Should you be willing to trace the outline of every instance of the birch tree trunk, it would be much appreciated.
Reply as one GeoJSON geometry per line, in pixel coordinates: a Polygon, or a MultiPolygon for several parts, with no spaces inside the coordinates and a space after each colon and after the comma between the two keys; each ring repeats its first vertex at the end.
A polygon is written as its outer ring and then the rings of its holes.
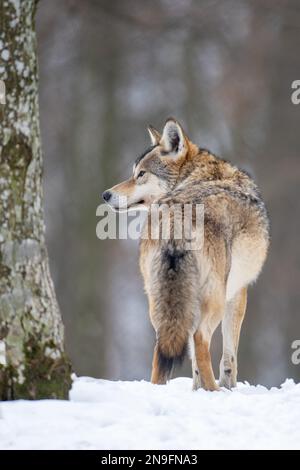
{"type": "Polygon", "coordinates": [[[42,160],[39,124],[36,37],[34,27],[36,0],[0,0],[0,79],[6,83],[6,104],[0,104],[0,398],[4,399],[53,397],[60,398],[66,397],[70,384],[70,365],[64,351],[64,335],[63,326],[50,274],[45,239],[42,190],[42,160]]]}

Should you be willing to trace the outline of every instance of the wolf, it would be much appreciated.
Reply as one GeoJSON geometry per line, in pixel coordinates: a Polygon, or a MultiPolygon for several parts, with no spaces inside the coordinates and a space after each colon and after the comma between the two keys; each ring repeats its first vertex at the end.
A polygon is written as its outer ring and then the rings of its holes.
{"type": "Polygon", "coordinates": [[[140,237],[140,266],[149,303],[150,319],[156,333],[156,343],[154,349],[151,379],[153,384],[164,384],[170,378],[174,365],[181,362],[186,352],[190,352],[193,377],[193,389],[203,388],[209,391],[216,391],[223,387],[230,389],[237,385],[237,355],[241,328],[246,309],[248,286],[256,280],[265,262],[269,245],[269,222],[266,209],[257,186],[249,175],[229,162],[196,145],[190,140],[177,120],[168,118],[161,134],[151,125],[148,129],[152,145],[135,160],[132,177],[102,193],[104,200],[116,210],[138,208],[142,205],[149,208],[153,204],[204,204],[203,244],[196,250],[187,250],[185,242],[171,237],[167,240],[160,238],[140,237]],[[219,383],[215,379],[211,362],[210,347],[213,333],[222,321],[223,350],[220,366],[219,383]]]}

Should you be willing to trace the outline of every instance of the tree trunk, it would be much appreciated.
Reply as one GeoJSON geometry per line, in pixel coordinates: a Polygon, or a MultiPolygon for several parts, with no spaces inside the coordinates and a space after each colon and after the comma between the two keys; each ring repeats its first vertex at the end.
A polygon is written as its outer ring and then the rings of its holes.
{"type": "Polygon", "coordinates": [[[45,239],[42,190],[42,160],[40,136],[38,104],[38,86],[35,30],[34,21],[37,1],[33,0],[20,1],[10,0],[0,0],[0,79],[6,83],[6,105],[0,104],[0,399],[66,397],[70,384],[70,364],[64,352],[64,335],[63,326],[50,274],[45,239]]]}

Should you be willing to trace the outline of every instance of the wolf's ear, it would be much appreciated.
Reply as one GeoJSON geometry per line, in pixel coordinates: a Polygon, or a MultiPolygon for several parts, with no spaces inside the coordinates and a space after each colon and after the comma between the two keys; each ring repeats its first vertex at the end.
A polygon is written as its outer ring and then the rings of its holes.
{"type": "Polygon", "coordinates": [[[159,143],[161,139],[161,135],[153,126],[149,125],[147,129],[150,136],[151,142],[153,146],[158,144],[159,143]]]}
{"type": "Polygon", "coordinates": [[[164,147],[165,151],[171,154],[177,158],[185,154],[187,150],[187,139],[179,123],[173,118],[169,118],[166,122],[163,131],[162,138],[160,143],[164,147]]]}

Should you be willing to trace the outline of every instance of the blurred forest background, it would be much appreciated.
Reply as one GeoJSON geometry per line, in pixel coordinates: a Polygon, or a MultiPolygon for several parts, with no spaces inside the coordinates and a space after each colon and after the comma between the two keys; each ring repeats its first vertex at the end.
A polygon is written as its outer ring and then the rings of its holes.
{"type": "MultiPolygon", "coordinates": [[[[150,379],[154,335],[148,316],[148,307],[138,266],[138,242],[123,240],[100,241],[96,237],[96,209],[101,200],[102,191],[131,175],[133,159],[149,145],[146,125],[151,124],[160,129],[168,116],[172,115],[181,121],[191,140],[250,171],[260,186],[271,217],[272,239],[269,257],[257,284],[250,289],[248,309],[242,332],[239,355],[239,379],[270,386],[279,384],[288,376],[300,380],[300,367],[291,363],[291,342],[300,338],[300,258],[299,242],[300,220],[300,144],[299,129],[300,107],[291,103],[291,82],[300,78],[300,6],[298,1],[288,0],[209,0],[114,0],[42,0],[39,5],[37,19],[40,74],[40,107],[45,169],[44,187],[45,193],[47,236],[52,273],[65,324],[67,347],[77,374],[114,379],[150,379]]],[[[213,341],[214,362],[217,375],[221,349],[219,330],[213,341]]],[[[178,374],[191,375],[188,362],[178,374]]]]}

